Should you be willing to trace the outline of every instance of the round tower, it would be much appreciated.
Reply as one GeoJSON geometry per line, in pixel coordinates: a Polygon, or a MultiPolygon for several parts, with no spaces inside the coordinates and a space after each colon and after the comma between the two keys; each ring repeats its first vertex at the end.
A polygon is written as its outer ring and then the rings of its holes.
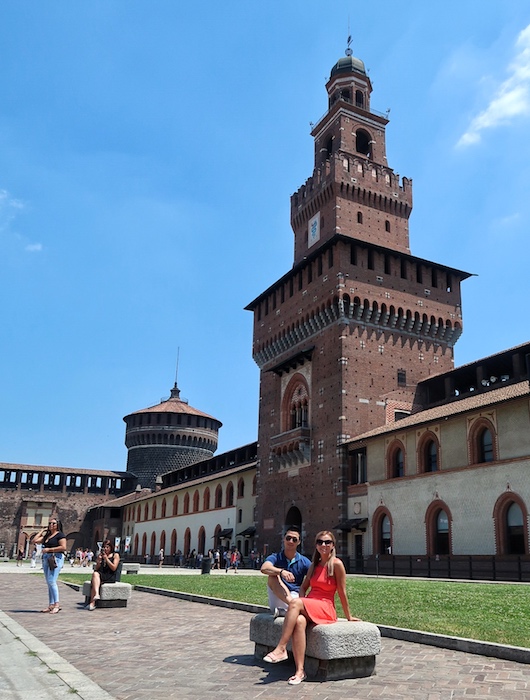
{"type": "Polygon", "coordinates": [[[175,382],[169,398],[156,405],[132,413],[124,417],[126,428],[125,444],[128,450],[127,471],[133,473],[142,487],[155,488],[157,477],[168,472],[178,470],[213,456],[218,444],[218,431],[223,424],[213,417],[190,406],[186,400],[180,398],[180,392],[175,382]]]}

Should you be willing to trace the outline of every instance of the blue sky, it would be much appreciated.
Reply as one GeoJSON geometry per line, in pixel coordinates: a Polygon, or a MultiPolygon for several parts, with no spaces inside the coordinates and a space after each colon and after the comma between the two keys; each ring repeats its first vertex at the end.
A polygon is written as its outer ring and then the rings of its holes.
{"type": "Polygon", "coordinates": [[[349,20],[354,54],[364,60],[373,81],[372,108],[391,111],[387,133],[388,165],[414,181],[414,210],[410,222],[412,254],[477,274],[463,285],[464,333],[455,350],[456,366],[529,340],[528,328],[530,199],[530,7],[527,0],[367,2],[357,0],[179,3],[174,0],[3,1],[0,6],[0,288],[3,309],[0,375],[0,461],[86,468],[126,468],[123,415],[159,402],[173,386],[179,347],[178,384],[190,404],[222,420],[219,449],[224,451],[257,439],[258,371],[251,357],[252,317],[243,307],[293,265],[293,238],[289,222],[289,197],[312,172],[313,150],[310,127],[326,110],[325,82],[334,63],[344,54],[349,20]]]}

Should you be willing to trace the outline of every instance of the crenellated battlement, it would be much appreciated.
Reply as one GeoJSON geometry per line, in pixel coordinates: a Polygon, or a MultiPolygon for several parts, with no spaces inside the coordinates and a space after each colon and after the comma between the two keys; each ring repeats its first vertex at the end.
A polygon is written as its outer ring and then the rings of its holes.
{"type": "Polygon", "coordinates": [[[377,194],[387,195],[390,201],[394,199],[408,204],[412,209],[412,179],[405,177],[401,177],[390,167],[375,163],[366,158],[358,157],[353,157],[347,153],[337,152],[324,162],[323,167],[314,169],[312,174],[305,182],[291,197],[291,211],[301,210],[306,202],[322,192],[330,183],[335,182],[347,184],[352,190],[377,191],[377,194]]]}

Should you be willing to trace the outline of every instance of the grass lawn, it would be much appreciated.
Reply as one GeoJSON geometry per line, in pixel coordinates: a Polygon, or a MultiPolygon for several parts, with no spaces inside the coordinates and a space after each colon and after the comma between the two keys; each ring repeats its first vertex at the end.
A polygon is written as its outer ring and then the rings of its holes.
{"type": "MultiPolygon", "coordinates": [[[[346,581],[352,614],[377,624],[401,627],[530,648],[530,631],[527,623],[530,618],[530,587],[525,585],[463,583],[435,581],[420,581],[413,579],[365,578],[360,577],[346,581]]],[[[130,583],[256,604],[267,605],[264,577],[233,575],[177,575],[142,574],[138,575],[123,575],[121,580],[130,583]]],[[[88,574],[63,573],[59,579],[78,583],[88,579],[88,574]]],[[[343,614],[337,597],[338,613],[343,614]]]]}

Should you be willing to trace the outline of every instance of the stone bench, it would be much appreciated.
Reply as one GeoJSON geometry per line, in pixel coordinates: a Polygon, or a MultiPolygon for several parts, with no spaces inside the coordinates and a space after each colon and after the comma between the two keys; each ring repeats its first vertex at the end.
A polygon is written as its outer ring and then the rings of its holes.
{"type": "MultiPolygon", "coordinates": [[[[115,583],[106,583],[101,585],[100,590],[100,599],[96,601],[96,608],[103,608],[126,607],[132,593],[132,586],[126,583],[119,582],[115,583]]],[[[85,597],[86,604],[90,603],[91,585],[90,581],[85,581],[83,584],[82,592],[85,597]]]]}
{"type": "Polygon", "coordinates": [[[134,563],[122,562],[122,573],[131,574],[138,574],[140,570],[140,564],[138,563],[134,563]]]}
{"type": "MultiPolygon", "coordinates": [[[[305,663],[305,670],[308,677],[320,680],[335,680],[371,676],[375,671],[375,658],[381,649],[381,637],[379,629],[376,625],[368,622],[349,622],[344,619],[332,624],[309,626],[307,630],[307,643],[305,663]]],[[[261,659],[276,647],[281,637],[283,618],[274,618],[271,614],[261,613],[253,617],[250,624],[250,640],[255,643],[255,658],[261,659]]],[[[292,650],[289,642],[288,651],[292,650]]]]}

